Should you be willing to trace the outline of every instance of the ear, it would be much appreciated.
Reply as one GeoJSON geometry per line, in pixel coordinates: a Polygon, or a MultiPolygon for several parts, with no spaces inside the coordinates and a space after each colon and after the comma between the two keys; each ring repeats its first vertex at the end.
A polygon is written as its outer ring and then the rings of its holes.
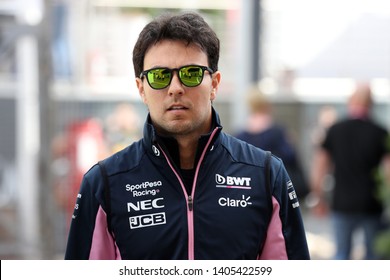
{"type": "Polygon", "coordinates": [[[147,104],[146,96],[145,94],[143,82],[140,78],[136,78],[136,83],[138,90],[140,96],[144,104],[147,104]]]}
{"type": "Polygon", "coordinates": [[[218,88],[221,78],[221,73],[218,71],[214,73],[212,77],[212,90],[210,96],[210,100],[213,101],[216,97],[218,88]]]}

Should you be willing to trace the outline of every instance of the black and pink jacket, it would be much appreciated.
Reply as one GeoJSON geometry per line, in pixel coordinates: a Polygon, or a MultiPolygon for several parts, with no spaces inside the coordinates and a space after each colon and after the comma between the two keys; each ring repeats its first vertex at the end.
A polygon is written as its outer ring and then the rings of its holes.
{"type": "Polygon", "coordinates": [[[111,206],[110,217],[112,233],[108,230],[106,213],[107,207],[104,191],[102,176],[98,165],[93,166],[85,175],[82,182],[71,224],[65,259],[261,259],[309,259],[308,247],[298,201],[292,184],[281,160],[272,156],[270,163],[270,188],[272,196],[267,191],[265,168],[266,152],[222,132],[217,113],[213,110],[215,130],[200,138],[194,178],[190,194],[186,189],[180,170],[175,163],[174,148],[174,141],[168,145],[157,136],[149,118],[145,123],[144,138],[104,160],[110,191],[110,200],[111,206]]]}

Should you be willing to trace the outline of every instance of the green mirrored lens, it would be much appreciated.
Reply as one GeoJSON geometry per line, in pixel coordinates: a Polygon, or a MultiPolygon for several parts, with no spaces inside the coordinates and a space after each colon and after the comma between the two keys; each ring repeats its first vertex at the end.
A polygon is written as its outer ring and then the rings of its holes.
{"type": "Polygon", "coordinates": [[[171,73],[168,69],[162,68],[160,69],[156,69],[150,70],[147,74],[147,78],[149,83],[152,88],[157,89],[161,89],[166,87],[169,85],[171,78],[171,73]]]}
{"type": "Polygon", "coordinates": [[[192,87],[198,86],[202,81],[203,77],[203,70],[201,67],[195,66],[185,66],[187,67],[182,67],[179,71],[180,80],[185,86],[192,87]]]}

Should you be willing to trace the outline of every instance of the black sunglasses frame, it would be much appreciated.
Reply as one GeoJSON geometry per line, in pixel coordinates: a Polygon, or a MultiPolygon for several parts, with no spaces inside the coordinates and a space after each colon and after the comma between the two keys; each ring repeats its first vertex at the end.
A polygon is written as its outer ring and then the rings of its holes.
{"type": "Polygon", "coordinates": [[[172,73],[176,71],[178,73],[178,77],[180,81],[184,86],[189,87],[194,87],[199,86],[202,82],[204,77],[205,71],[208,71],[211,76],[214,72],[215,73],[210,67],[198,65],[190,64],[191,65],[186,65],[182,66],[179,68],[157,67],[142,71],[139,77],[140,79],[144,79],[142,78],[145,77],[150,87],[156,90],[159,90],[167,88],[170,84],[172,80],[173,76],[173,74],[172,73]],[[181,79],[179,73],[179,71],[186,67],[198,67],[202,69],[203,70],[201,79],[199,83],[199,84],[192,86],[186,85],[181,79]],[[147,74],[151,71],[157,69],[162,69],[168,71],[171,75],[171,77],[167,85],[161,88],[157,88],[153,87],[149,81],[147,74]]]}

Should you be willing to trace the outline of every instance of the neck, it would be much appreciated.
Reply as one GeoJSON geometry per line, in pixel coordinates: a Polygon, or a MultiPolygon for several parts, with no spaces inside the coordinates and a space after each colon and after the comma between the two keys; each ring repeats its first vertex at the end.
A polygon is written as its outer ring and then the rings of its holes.
{"type": "Polygon", "coordinates": [[[180,168],[185,169],[193,169],[194,167],[195,158],[198,145],[198,138],[192,138],[184,137],[186,138],[178,137],[176,139],[178,143],[178,146],[180,158],[180,168]]]}
{"type": "Polygon", "coordinates": [[[360,119],[364,119],[368,118],[369,114],[369,112],[367,108],[361,107],[352,107],[352,105],[349,109],[349,115],[353,118],[360,119]]]}

